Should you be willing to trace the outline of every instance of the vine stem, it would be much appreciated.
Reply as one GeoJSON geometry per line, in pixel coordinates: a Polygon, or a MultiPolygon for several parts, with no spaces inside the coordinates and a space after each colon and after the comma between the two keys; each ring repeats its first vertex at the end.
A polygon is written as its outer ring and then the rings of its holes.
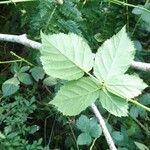
{"type": "Polygon", "coordinates": [[[150,112],[150,108],[147,107],[141,104],[135,100],[130,99],[129,102],[130,102],[146,110],[150,112]]]}
{"type": "Polygon", "coordinates": [[[10,54],[19,59],[19,60],[24,62],[31,66],[35,66],[34,65],[25,59],[20,56],[19,56],[15,53],[11,51],[10,50],[10,54]]]}
{"type": "Polygon", "coordinates": [[[95,138],[92,143],[92,145],[91,145],[89,150],[92,150],[94,146],[97,139],[98,138],[95,138]]]}
{"type": "Polygon", "coordinates": [[[135,25],[131,35],[133,36],[142,18],[140,17],[142,16],[140,16],[137,21],[135,25]]]}
{"type": "Polygon", "coordinates": [[[76,144],[76,146],[77,150],[80,150],[78,144],[77,143],[77,139],[75,135],[72,127],[70,123],[70,119],[68,117],[69,122],[68,120],[68,124],[70,128],[74,141],[76,144]]]}
{"type": "Polygon", "coordinates": [[[102,129],[104,135],[106,139],[108,145],[110,149],[111,150],[117,150],[117,148],[116,148],[112,138],[108,130],[104,120],[97,107],[95,104],[92,104],[91,106],[92,110],[97,118],[98,121],[102,129]]]}
{"type": "Polygon", "coordinates": [[[110,2],[111,2],[118,5],[128,6],[133,8],[137,8],[145,11],[150,13],[150,10],[147,9],[143,7],[134,5],[132,4],[127,3],[117,0],[110,0],[110,2]]]}
{"type": "MultiPolygon", "coordinates": [[[[142,18],[141,15],[140,16],[137,21],[134,27],[133,31],[131,35],[133,36],[140,22],[142,18]]],[[[145,4],[143,5],[146,6],[149,2],[149,0],[146,0],[145,4]]]]}
{"type": "Polygon", "coordinates": [[[0,61],[0,64],[9,64],[10,63],[21,62],[23,60],[17,59],[19,60],[15,60],[5,61],[0,61]]]}
{"type": "Polygon", "coordinates": [[[57,7],[57,4],[52,11],[48,20],[46,24],[46,26],[44,32],[45,34],[48,28],[48,24],[49,25],[52,19],[57,7]]]}

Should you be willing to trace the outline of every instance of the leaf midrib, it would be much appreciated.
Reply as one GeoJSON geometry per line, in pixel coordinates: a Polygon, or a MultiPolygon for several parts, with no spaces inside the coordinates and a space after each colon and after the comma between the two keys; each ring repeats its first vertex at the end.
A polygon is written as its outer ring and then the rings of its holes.
{"type": "MultiPolygon", "coordinates": [[[[113,71],[111,71],[115,62],[116,62],[116,60],[118,53],[117,53],[120,46],[121,41],[123,36],[123,32],[121,32],[121,38],[119,38],[119,43],[116,49],[116,45],[114,44],[114,47],[116,50],[115,56],[112,62],[112,64],[109,70],[105,81],[103,82],[108,81],[109,81],[110,73],[113,71]]],[[[115,38],[114,36],[113,38],[115,38]]],[[[116,42],[112,42],[114,43],[116,42]]],[[[118,37],[117,36],[117,38],[118,38],[118,37]]],[[[111,40],[111,39],[110,38],[110,40],[111,40]]]]}

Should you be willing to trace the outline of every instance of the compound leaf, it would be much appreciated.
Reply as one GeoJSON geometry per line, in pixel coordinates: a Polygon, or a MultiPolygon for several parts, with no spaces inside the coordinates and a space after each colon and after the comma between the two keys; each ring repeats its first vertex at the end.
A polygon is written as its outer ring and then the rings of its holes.
{"type": "Polygon", "coordinates": [[[94,103],[97,98],[98,98],[99,94],[99,88],[90,78],[84,77],[80,79],[75,81],[71,81],[67,83],[63,86],[62,86],[57,94],[54,99],[49,103],[54,105],[59,108],[57,109],[60,111],[65,115],[72,116],[79,114],[80,112],[84,110],[93,103],[94,103]]]}
{"type": "Polygon", "coordinates": [[[42,40],[41,59],[42,64],[45,71],[48,75],[53,77],[56,78],[67,80],[73,80],[81,78],[84,74],[84,72],[87,72],[91,70],[93,66],[93,55],[90,48],[84,39],[72,33],[71,34],[67,34],[59,33],[60,34],[47,35],[41,34],[42,40]]]}

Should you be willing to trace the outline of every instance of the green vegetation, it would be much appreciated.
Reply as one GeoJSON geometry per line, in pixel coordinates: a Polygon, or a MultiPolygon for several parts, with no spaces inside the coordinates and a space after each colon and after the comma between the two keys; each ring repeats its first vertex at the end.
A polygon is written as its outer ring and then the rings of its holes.
{"type": "MultiPolygon", "coordinates": [[[[150,43],[149,39],[150,33],[150,0],[45,0],[1,0],[0,5],[0,47],[1,51],[0,56],[0,82],[1,86],[0,93],[0,150],[50,150],[55,149],[76,150],[104,150],[109,149],[109,145],[103,133],[103,128],[99,126],[99,122],[90,107],[94,102],[104,118],[108,130],[118,150],[150,150],[150,91],[149,87],[150,83],[150,70],[144,71],[133,66],[133,61],[140,61],[150,63],[150,43]],[[32,48],[18,41],[12,43],[7,40],[1,38],[1,34],[19,35],[26,34],[28,38],[41,43],[40,48],[32,48]]],[[[26,36],[19,36],[21,38],[26,36]]]]}

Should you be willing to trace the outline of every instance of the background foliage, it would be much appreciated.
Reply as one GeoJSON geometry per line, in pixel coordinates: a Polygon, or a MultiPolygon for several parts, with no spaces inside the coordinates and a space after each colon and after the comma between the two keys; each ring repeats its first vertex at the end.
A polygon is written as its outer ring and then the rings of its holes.
{"type": "MultiPolygon", "coordinates": [[[[59,89],[63,82],[52,78],[48,78],[43,71],[39,59],[39,51],[28,48],[21,45],[3,42],[0,42],[0,79],[1,89],[0,93],[1,97],[0,110],[0,148],[6,150],[13,150],[20,149],[25,150],[40,149],[91,149],[102,149],[106,150],[108,147],[103,135],[101,135],[101,130],[97,136],[94,132],[88,125],[93,125],[95,129],[97,125],[90,108],[83,112],[84,115],[73,117],[64,117],[48,103],[59,89]],[[84,130],[81,122],[85,122],[86,130],[84,130]],[[25,58],[20,61],[14,61],[20,59],[18,57],[25,58]],[[10,81],[13,82],[13,87],[11,87],[10,81]],[[13,61],[3,63],[3,61],[10,61],[13,60],[13,61]],[[91,136],[91,129],[93,134],[91,136]]],[[[150,6],[149,0],[123,0],[118,2],[117,0],[37,0],[35,1],[0,5],[0,33],[17,34],[27,33],[29,37],[40,42],[40,33],[41,29],[44,33],[48,34],[63,32],[65,33],[72,32],[82,36],[86,39],[94,53],[102,43],[116,33],[126,24],[128,33],[132,40],[134,41],[136,50],[136,60],[140,60],[146,62],[150,62],[149,46],[150,28],[150,12],[139,9],[137,6],[150,10],[149,4],[150,6]]],[[[112,136],[119,150],[132,150],[141,149],[141,150],[150,148],[150,115],[144,110],[131,104],[130,103],[129,116],[120,118],[111,115],[99,105],[98,106],[103,115],[106,119],[107,125],[112,136]]],[[[150,89],[148,87],[138,99],[143,104],[149,106],[150,104],[150,89]]],[[[139,74],[149,86],[150,84],[149,73],[147,73],[130,69],[128,74],[135,72],[139,74]]]]}

